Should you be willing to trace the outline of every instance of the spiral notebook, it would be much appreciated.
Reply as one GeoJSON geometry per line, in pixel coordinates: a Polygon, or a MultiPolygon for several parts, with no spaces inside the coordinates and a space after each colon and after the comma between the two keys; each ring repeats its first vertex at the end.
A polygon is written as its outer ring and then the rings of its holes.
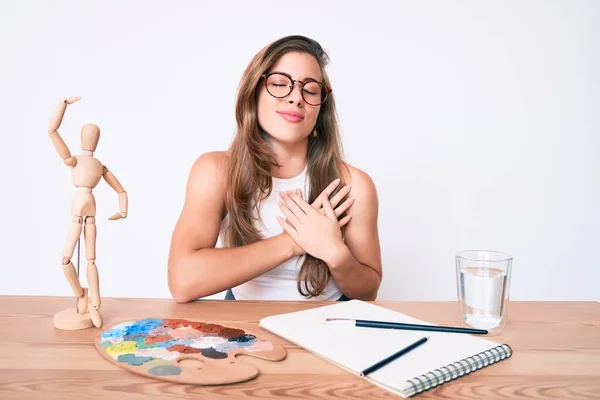
{"type": "Polygon", "coordinates": [[[493,341],[480,336],[470,334],[395,330],[324,324],[325,318],[345,318],[400,322],[429,325],[434,325],[372,303],[356,300],[351,300],[311,309],[266,317],[260,320],[260,327],[277,335],[357,375],[363,370],[425,336],[430,338],[425,344],[365,377],[369,381],[403,398],[407,398],[508,358],[513,354],[510,345],[493,341]]]}

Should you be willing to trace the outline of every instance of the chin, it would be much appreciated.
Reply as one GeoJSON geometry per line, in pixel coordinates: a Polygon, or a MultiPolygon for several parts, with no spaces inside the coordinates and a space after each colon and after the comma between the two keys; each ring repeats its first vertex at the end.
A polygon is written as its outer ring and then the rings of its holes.
{"type": "Polygon", "coordinates": [[[279,142],[285,143],[292,144],[300,142],[304,140],[308,137],[307,133],[298,129],[289,129],[289,127],[285,127],[283,128],[279,127],[274,129],[273,132],[278,132],[274,136],[273,134],[269,134],[273,139],[279,142]]]}
{"type": "Polygon", "coordinates": [[[298,135],[290,134],[288,135],[282,135],[272,136],[273,139],[281,143],[290,144],[295,144],[301,142],[306,139],[306,135],[298,135]]]}

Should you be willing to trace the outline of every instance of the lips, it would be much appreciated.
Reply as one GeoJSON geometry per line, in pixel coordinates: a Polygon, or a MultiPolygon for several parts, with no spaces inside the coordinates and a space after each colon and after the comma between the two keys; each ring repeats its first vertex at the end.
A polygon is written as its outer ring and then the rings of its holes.
{"type": "Polygon", "coordinates": [[[289,122],[297,122],[302,121],[304,117],[300,113],[292,111],[278,111],[279,115],[281,116],[289,122]]]}

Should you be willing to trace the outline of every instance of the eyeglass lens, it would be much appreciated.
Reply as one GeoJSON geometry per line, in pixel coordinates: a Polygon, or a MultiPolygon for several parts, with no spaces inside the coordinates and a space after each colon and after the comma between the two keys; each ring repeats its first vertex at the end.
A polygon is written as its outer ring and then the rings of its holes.
{"type": "MultiPolygon", "coordinates": [[[[267,77],[266,83],[267,91],[273,96],[279,98],[283,98],[290,94],[293,89],[292,80],[288,77],[284,75],[275,73],[267,77]]],[[[326,96],[324,88],[317,82],[309,81],[304,84],[302,90],[302,98],[309,104],[314,105],[318,105],[322,103],[326,96]]]]}

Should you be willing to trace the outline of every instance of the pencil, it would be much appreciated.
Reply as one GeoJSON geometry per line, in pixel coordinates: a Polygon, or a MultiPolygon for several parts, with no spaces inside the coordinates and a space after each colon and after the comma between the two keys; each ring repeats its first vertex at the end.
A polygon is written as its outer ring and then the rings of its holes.
{"type": "Polygon", "coordinates": [[[440,332],[478,334],[488,334],[487,330],[471,328],[454,327],[430,325],[425,325],[402,323],[380,321],[360,320],[341,318],[327,318],[324,323],[331,324],[335,324],[350,325],[358,327],[363,327],[404,330],[425,331],[440,332]]]}
{"type": "Polygon", "coordinates": [[[363,377],[370,373],[375,371],[379,369],[400,357],[425,343],[429,339],[428,337],[424,337],[397,352],[391,355],[369,367],[364,370],[360,373],[360,376],[363,377]]]}

